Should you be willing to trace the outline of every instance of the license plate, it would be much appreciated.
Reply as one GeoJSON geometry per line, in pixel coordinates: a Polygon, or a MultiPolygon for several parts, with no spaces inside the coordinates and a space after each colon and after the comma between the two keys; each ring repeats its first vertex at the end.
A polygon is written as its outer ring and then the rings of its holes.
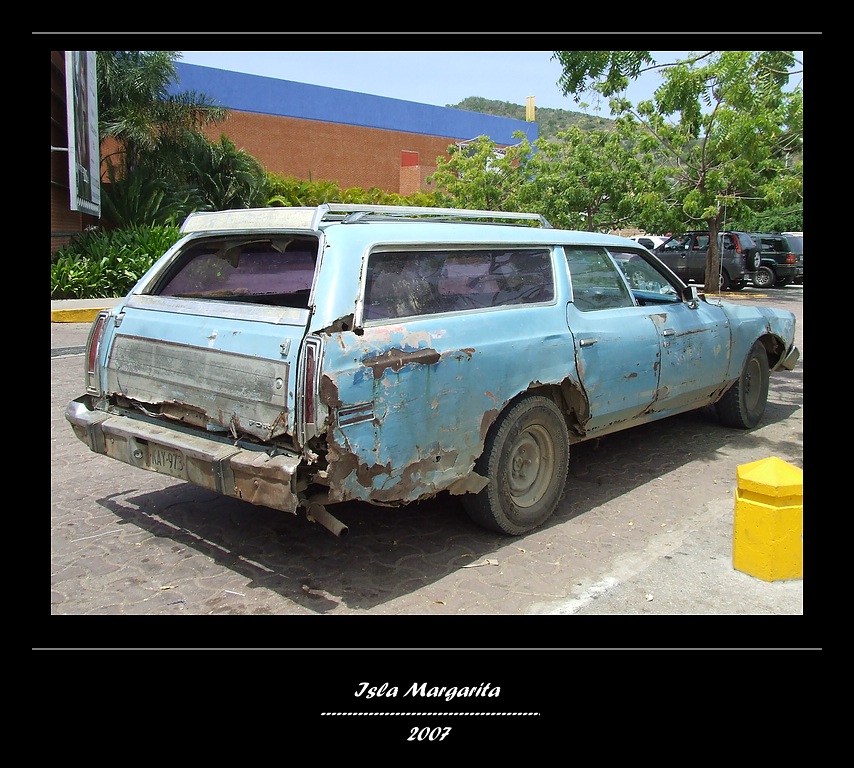
{"type": "Polygon", "coordinates": [[[148,455],[148,468],[155,472],[165,474],[177,478],[186,479],[186,465],[184,457],[182,453],[178,451],[154,445],[150,445],[148,455]]]}

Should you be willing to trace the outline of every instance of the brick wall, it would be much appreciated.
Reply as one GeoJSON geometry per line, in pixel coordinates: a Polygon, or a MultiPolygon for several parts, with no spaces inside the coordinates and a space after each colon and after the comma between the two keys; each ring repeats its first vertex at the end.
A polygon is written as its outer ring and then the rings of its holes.
{"type": "MultiPolygon", "coordinates": [[[[232,111],[229,119],[205,131],[208,137],[217,142],[223,133],[236,145],[260,161],[268,172],[315,181],[320,180],[335,181],[341,188],[360,187],[366,189],[373,187],[406,195],[418,189],[402,190],[402,151],[417,152],[422,168],[430,170],[417,177],[422,190],[427,188],[421,177],[435,170],[437,156],[447,155],[447,148],[454,140],[446,138],[262,114],[232,111]]],[[[406,174],[408,188],[412,184],[406,174]]]]}

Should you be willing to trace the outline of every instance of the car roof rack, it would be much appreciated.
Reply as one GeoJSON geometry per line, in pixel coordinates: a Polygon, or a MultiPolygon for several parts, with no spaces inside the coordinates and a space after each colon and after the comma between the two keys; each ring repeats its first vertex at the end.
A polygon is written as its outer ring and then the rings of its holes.
{"type": "Polygon", "coordinates": [[[543,228],[553,228],[550,223],[542,214],[519,212],[511,212],[431,207],[358,204],[328,203],[318,206],[317,211],[321,220],[332,220],[335,214],[341,214],[340,220],[346,223],[361,221],[367,217],[419,219],[429,217],[443,221],[478,220],[483,224],[485,219],[492,223],[500,223],[510,221],[521,221],[536,222],[543,228]]]}
{"type": "Polygon", "coordinates": [[[331,203],[326,203],[315,207],[272,207],[249,209],[232,209],[220,211],[200,211],[189,214],[180,228],[181,234],[242,230],[251,231],[285,229],[320,230],[321,224],[331,222],[352,223],[364,221],[370,218],[381,220],[437,221],[454,222],[477,220],[482,223],[528,222],[528,226],[537,225],[551,230],[551,225],[543,215],[531,213],[427,207],[331,203]]]}

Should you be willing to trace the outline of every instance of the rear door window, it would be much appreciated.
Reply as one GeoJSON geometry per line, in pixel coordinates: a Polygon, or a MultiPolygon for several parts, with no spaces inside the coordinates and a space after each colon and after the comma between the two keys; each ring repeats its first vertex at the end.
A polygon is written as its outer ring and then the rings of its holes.
{"type": "Polygon", "coordinates": [[[393,319],[438,313],[484,309],[511,305],[550,302],[554,297],[554,284],[550,249],[544,248],[530,249],[480,249],[425,251],[384,251],[372,253],[369,258],[366,278],[364,315],[366,320],[393,319]]]}

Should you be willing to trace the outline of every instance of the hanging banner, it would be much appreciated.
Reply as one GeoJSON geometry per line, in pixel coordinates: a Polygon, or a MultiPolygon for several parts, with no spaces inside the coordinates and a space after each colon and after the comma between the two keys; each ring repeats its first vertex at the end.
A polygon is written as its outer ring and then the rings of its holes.
{"type": "Polygon", "coordinates": [[[100,146],[98,132],[96,63],[95,51],[66,51],[66,97],[69,155],[70,209],[87,213],[99,217],[101,212],[100,161],[100,146]]]}

